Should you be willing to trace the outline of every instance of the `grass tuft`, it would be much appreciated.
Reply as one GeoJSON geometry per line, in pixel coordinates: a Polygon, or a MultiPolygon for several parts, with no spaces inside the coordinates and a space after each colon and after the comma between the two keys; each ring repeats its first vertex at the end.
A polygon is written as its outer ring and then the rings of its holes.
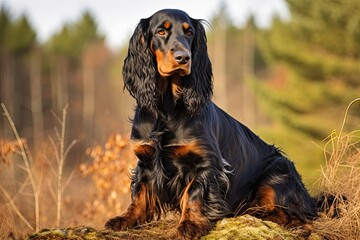
{"type": "Polygon", "coordinates": [[[351,102],[347,108],[342,126],[340,132],[334,131],[330,134],[324,147],[324,157],[327,164],[322,169],[322,175],[316,184],[317,191],[321,193],[330,193],[336,195],[335,204],[329,207],[330,210],[328,214],[324,214],[314,223],[314,227],[317,233],[327,238],[334,239],[360,239],[360,150],[360,130],[355,130],[349,133],[343,132],[346,121],[347,115],[351,106],[356,102],[360,101],[360,97],[351,102]],[[334,211],[339,211],[340,216],[336,218],[331,217],[334,211]]]}

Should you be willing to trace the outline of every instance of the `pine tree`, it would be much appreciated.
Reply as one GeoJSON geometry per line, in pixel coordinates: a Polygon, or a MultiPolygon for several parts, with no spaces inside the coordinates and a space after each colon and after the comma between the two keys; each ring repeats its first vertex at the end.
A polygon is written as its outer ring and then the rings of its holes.
{"type": "MultiPolygon", "coordinates": [[[[288,0],[292,18],[290,22],[275,22],[273,29],[267,34],[266,39],[262,43],[272,60],[279,61],[285,64],[288,70],[288,76],[282,87],[286,91],[274,89],[266,94],[272,103],[286,109],[284,113],[288,118],[282,120],[287,124],[302,125],[302,130],[315,137],[323,137],[329,131],[329,127],[322,123],[317,126],[313,119],[305,119],[307,115],[320,119],[331,114],[341,117],[342,111],[351,100],[359,96],[360,84],[360,44],[360,14],[360,5],[358,0],[335,1],[331,0],[316,1],[306,0],[307,4],[294,0],[288,0]],[[303,120],[301,124],[294,123],[303,120]]],[[[334,122],[326,119],[330,126],[335,127],[334,122]]],[[[271,89],[272,82],[268,81],[266,87],[271,89]]]]}
{"type": "Polygon", "coordinates": [[[70,61],[74,66],[78,65],[81,60],[82,54],[88,45],[94,42],[100,41],[104,41],[104,36],[99,32],[98,28],[97,23],[94,16],[89,12],[85,11],[81,17],[77,22],[70,24],[71,23],[64,24],[61,30],[53,35],[47,43],[47,47],[49,54],[53,54],[58,57],[65,58],[70,61]]]}
{"type": "MultiPolygon", "coordinates": [[[[29,56],[32,52],[37,43],[36,40],[36,34],[27,16],[23,14],[14,19],[7,7],[3,5],[0,8],[0,102],[4,103],[12,114],[16,124],[21,127],[25,119],[29,119],[31,115],[24,109],[29,109],[29,94],[29,74],[28,70],[29,66],[27,56],[29,56]]],[[[5,126],[2,128],[3,123],[3,119],[0,119],[0,132],[5,132],[4,136],[11,135],[7,131],[2,129],[6,129],[5,126]]]]}
{"type": "MultiPolygon", "coordinates": [[[[299,143],[300,137],[315,141],[323,140],[333,130],[340,127],[347,104],[360,95],[360,0],[326,0],[318,1],[306,0],[302,1],[292,0],[287,0],[288,5],[292,18],[288,21],[274,20],[272,28],[258,38],[261,47],[272,67],[272,73],[267,81],[257,82],[256,86],[264,107],[277,125],[282,126],[285,137],[299,143]]],[[[359,127],[359,109],[351,111],[347,127],[352,130],[359,127]]],[[[307,158],[309,163],[315,157],[302,146],[295,155],[307,158]]]]}

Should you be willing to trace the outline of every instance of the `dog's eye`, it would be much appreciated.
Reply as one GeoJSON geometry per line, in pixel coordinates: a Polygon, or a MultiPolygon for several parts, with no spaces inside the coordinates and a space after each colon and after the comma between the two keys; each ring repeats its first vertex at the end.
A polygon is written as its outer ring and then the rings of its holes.
{"type": "Polygon", "coordinates": [[[186,30],[185,34],[188,36],[192,36],[193,35],[193,31],[191,29],[187,29],[189,30],[186,30]]]}
{"type": "Polygon", "coordinates": [[[158,35],[165,35],[165,29],[159,29],[157,32],[158,35]]]}

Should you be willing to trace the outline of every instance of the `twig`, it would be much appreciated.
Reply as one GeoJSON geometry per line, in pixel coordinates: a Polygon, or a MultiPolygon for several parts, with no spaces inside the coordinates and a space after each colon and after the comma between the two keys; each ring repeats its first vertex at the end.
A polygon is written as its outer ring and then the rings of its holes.
{"type": "Polygon", "coordinates": [[[1,106],[14,134],[19,146],[21,151],[20,153],[24,161],[24,162],[30,181],[33,191],[34,195],[35,211],[35,230],[38,231],[39,229],[40,218],[39,213],[39,193],[37,184],[35,180],[34,171],[32,167],[31,157],[29,160],[29,158],[26,150],[28,149],[27,145],[22,141],[16,128],[15,124],[10,115],[4,103],[1,103],[1,106]]]}
{"type": "Polygon", "coordinates": [[[64,191],[70,182],[74,177],[75,171],[73,170],[70,174],[68,178],[63,187],[62,191],[64,191]]]}
{"type": "Polygon", "coordinates": [[[60,225],[61,216],[62,196],[62,189],[61,184],[62,176],[64,161],[64,144],[65,140],[66,120],[68,104],[63,110],[61,125],[61,129],[60,146],[60,155],[58,168],[57,195],[57,227],[61,226],[60,225]]]}
{"type": "MultiPolygon", "coordinates": [[[[57,163],[58,166],[59,164],[59,158],[60,160],[59,152],[57,148],[57,146],[54,140],[51,136],[49,136],[49,140],[55,152],[55,156],[57,163]]],[[[56,173],[54,169],[52,169],[55,175],[56,175],[56,173]]]]}
{"type": "Polygon", "coordinates": [[[52,109],[50,111],[57,122],[61,125],[61,120],[52,109]]]}
{"type": "Polygon", "coordinates": [[[55,134],[60,144],[60,150],[52,137],[50,137],[50,141],[55,151],[58,165],[57,178],[57,188],[56,201],[57,205],[56,216],[56,223],[57,227],[60,227],[61,216],[62,200],[62,195],[64,190],[70,181],[72,177],[72,175],[68,178],[63,188],[62,185],[62,181],[64,164],[68,154],[72,147],[76,144],[77,140],[73,140],[69,146],[65,150],[65,142],[66,126],[67,110],[69,105],[67,104],[63,109],[62,115],[62,119],[55,116],[56,119],[59,123],[61,127],[60,132],[55,127],[55,134]]]}
{"type": "Polygon", "coordinates": [[[5,196],[8,200],[11,206],[15,212],[26,225],[32,230],[34,230],[34,228],[32,226],[21,213],[19,209],[16,206],[13,200],[8,193],[2,186],[0,183],[0,188],[5,196]]]}
{"type": "Polygon", "coordinates": [[[76,138],[75,141],[74,139],[71,143],[66,149],[64,153],[64,159],[66,159],[69,152],[72,148],[77,142],[76,138]]]}
{"type": "Polygon", "coordinates": [[[352,105],[353,104],[358,101],[360,101],[360,98],[358,98],[354,99],[352,102],[351,101],[347,107],[346,112],[345,110],[345,114],[344,116],[342,125],[340,131],[339,135],[339,139],[338,142],[340,139],[340,135],[342,134],[343,130],[344,127],[346,122],[349,110],[352,105]]]}

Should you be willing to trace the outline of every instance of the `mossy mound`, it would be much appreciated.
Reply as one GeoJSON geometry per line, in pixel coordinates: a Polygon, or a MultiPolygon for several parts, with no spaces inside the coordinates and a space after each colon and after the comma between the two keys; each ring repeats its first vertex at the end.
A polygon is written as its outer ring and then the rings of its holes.
{"type": "Polygon", "coordinates": [[[44,229],[37,233],[32,234],[28,236],[27,240],[58,240],[62,239],[77,240],[84,239],[88,240],[93,239],[123,239],[121,233],[119,234],[115,232],[108,231],[102,230],[97,230],[94,228],[82,226],[69,228],[61,229],[44,229]]]}
{"type": "Polygon", "coordinates": [[[177,219],[165,219],[163,220],[150,222],[150,223],[142,225],[136,229],[132,229],[125,231],[115,231],[103,229],[96,229],[92,227],[82,226],[72,227],[61,229],[44,229],[36,233],[27,236],[26,240],[58,240],[62,239],[73,240],[119,240],[117,239],[126,240],[133,240],[154,239],[161,240],[176,239],[176,231],[177,219]]]}
{"type": "Polygon", "coordinates": [[[283,228],[277,224],[273,222],[268,221],[264,221],[249,215],[239,216],[241,217],[231,218],[227,218],[217,222],[213,230],[207,235],[200,238],[203,240],[227,240],[240,239],[253,240],[286,239],[291,240],[300,239],[300,237],[293,233],[283,228]]]}
{"type": "MultiPolygon", "coordinates": [[[[116,232],[108,230],[100,230],[90,227],[83,226],[60,229],[44,229],[37,233],[32,234],[27,237],[28,240],[58,240],[62,239],[77,240],[91,240],[100,239],[109,240],[126,239],[130,240],[149,239],[154,239],[165,240],[170,239],[174,240],[177,239],[176,231],[177,219],[163,219],[165,220],[156,221],[143,225],[139,228],[126,231],[120,231],[116,232]]],[[[231,240],[235,239],[258,240],[283,239],[292,240],[297,240],[302,238],[291,232],[272,222],[261,220],[249,215],[246,215],[234,218],[226,218],[216,223],[212,231],[207,235],[200,238],[203,240],[231,240]]],[[[319,240],[322,238],[313,233],[308,239],[313,240],[319,240]]]]}

